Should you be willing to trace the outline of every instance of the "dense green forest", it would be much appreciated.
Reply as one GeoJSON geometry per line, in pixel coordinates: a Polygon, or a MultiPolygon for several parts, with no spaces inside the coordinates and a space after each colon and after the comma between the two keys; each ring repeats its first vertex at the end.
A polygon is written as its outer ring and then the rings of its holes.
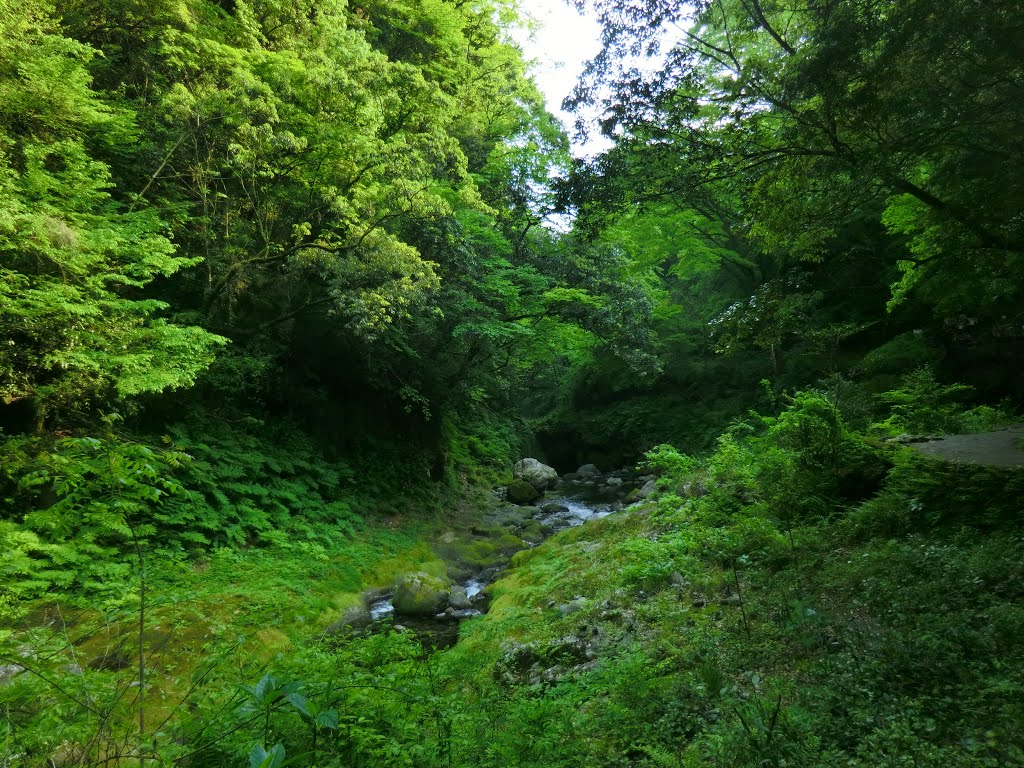
{"type": "Polygon", "coordinates": [[[566,106],[597,115],[610,149],[582,160],[542,96],[512,31],[530,22],[514,0],[0,0],[0,766],[491,767],[1024,766],[1024,429],[1024,142],[1024,11],[1016,0],[577,0],[602,26],[602,44],[566,106]]]}

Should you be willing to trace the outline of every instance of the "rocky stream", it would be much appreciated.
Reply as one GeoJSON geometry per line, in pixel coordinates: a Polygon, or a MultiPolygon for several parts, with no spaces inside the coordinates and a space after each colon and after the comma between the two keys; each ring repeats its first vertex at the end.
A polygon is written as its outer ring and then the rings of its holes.
{"type": "Polygon", "coordinates": [[[434,548],[447,567],[446,577],[419,571],[402,575],[391,584],[363,592],[361,604],[351,609],[328,630],[334,632],[374,632],[389,628],[415,632],[426,647],[445,648],[457,643],[460,621],[487,612],[490,585],[499,578],[516,552],[535,546],[557,532],[623,510],[647,497],[655,488],[655,477],[625,469],[604,473],[591,463],[563,476],[535,459],[524,459],[516,464],[512,483],[492,490],[491,504],[479,523],[466,531],[445,533],[434,544],[434,548]]]}

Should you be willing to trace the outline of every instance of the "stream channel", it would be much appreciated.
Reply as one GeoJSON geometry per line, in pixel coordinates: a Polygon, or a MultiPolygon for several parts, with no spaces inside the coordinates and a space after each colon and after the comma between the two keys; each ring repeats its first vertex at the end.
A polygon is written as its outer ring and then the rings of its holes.
{"type": "MultiPolygon", "coordinates": [[[[583,479],[562,480],[551,494],[539,500],[523,521],[535,520],[546,533],[546,538],[564,530],[624,509],[623,497],[647,478],[636,478],[625,470],[583,479]]],[[[464,589],[470,607],[449,608],[432,616],[396,615],[392,602],[393,592],[379,591],[370,597],[370,632],[378,632],[393,628],[414,632],[425,647],[444,648],[450,647],[459,641],[459,623],[466,618],[479,615],[486,610],[488,599],[486,588],[500,578],[512,556],[511,553],[502,565],[477,572],[453,586],[453,590],[464,589]]],[[[537,546],[540,542],[524,542],[523,549],[537,546]]]]}
{"type": "MultiPolygon", "coordinates": [[[[624,497],[631,491],[640,487],[648,477],[639,478],[625,470],[605,475],[561,481],[554,491],[537,501],[524,521],[536,521],[546,533],[544,538],[567,528],[574,527],[624,509],[624,497]]],[[[448,648],[458,642],[459,624],[462,619],[478,616],[486,611],[489,600],[486,588],[500,576],[511,558],[511,553],[503,564],[475,574],[459,581],[452,588],[463,588],[471,606],[457,609],[452,607],[434,616],[396,615],[392,600],[393,592],[378,591],[369,599],[370,632],[384,631],[392,627],[414,632],[425,647],[448,648]]],[[[540,541],[524,542],[523,549],[536,546],[540,541]]]]}

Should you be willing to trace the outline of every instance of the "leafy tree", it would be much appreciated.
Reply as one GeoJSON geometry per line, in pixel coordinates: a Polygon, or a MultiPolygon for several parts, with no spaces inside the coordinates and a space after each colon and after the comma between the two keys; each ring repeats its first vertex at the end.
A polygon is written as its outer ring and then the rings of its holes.
{"type": "Polygon", "coordinates": [[[749,188],[754,236],[771,249],[785,249],[804,259],[820,259],[848,220],[863,209],[874,209],[892,233],[908,238],[909,251],[899,260],[905,274],[898,296],[917,283],[948,307],[987,305],[991,314],[1017,304],[1017,265],[1024,241],[1016,212],[1021,206],[1021,155],[1012,137],[1020,133],[1021,19],[1014,3],[934,2],[842,2],[783,4],[761,0],[712,0],[695,4],[673,2],[623,5],[599,0],[594,3],[604,24],[604,50],[591,65],[589,85],[577,95],[584,100],[602,80],[613,85],[606,130],[660,145],[678,158],[681,172],[673,183],[690,197],[723,180],[739,180],[749,188]],[[622,64],[625,54],[660,53],[663,65],[650,75],[622,64]]]}
{"type": "Polygon", "coordinates": [[[172,323],[157,316],[167,305],[140,293],[147,284],[198,262],[176,254],[166,235],[166,226],[151,208],[129,209],[112,199],[108,167],[96,159],[90,147],[137,141],[130,114],[104,105],[89,88],[88,64],[96,52],[63,36],[50,16],[52,9],[42,2],[0,6],[0,285],[0,396],[7,402],[29,398],[35,405],[40,430],[49,417],[84,416],[90,405],[119,397],[191,385],[224,340],[199,328],[172,323]]]}

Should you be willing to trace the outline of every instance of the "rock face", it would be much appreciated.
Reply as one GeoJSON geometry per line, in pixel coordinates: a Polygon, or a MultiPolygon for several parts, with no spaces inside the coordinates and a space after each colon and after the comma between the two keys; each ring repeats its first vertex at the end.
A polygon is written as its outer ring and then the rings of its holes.
{"type": "Polygon", "coordinates": [[[422,572],[418,572],[401,577],[397,584],[392,601],[396,615],[421,616],[432,616],[444,610],[448,603],[449,595],[449,583],[444,579],[438,578],[422,572]]]}
{"type": "Polygon", "coordinates": [[[558,473],[552,467],[548,466],[533,458],[525,458],[516,463],[513,473],[515,478],[525,481],[535,488],[538,492],[542,492],[556,485],[559,479],[558,473]]]}
{"type": "Polygon", "coordinates": [[[523,479],[517,479],[512,481],[507,488],[507,499],[518,504],[527,504],[539,498],[540,494],[539,490],[529,482],[523,479]]]}

